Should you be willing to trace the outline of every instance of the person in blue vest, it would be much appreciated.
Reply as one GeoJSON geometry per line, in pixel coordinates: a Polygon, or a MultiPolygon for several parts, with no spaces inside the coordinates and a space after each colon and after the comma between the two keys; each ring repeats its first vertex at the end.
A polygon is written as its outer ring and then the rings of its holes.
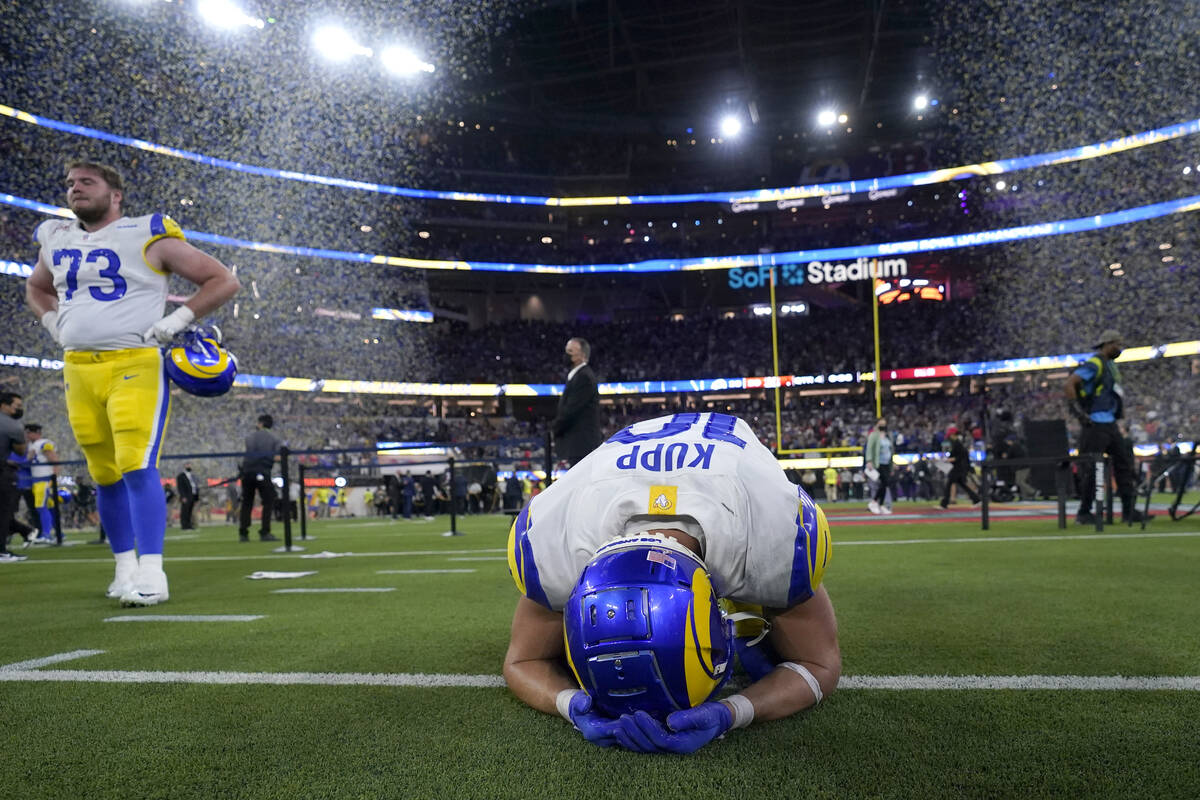
{"type": "MultiPolygon", "coordinates": [[[[1113,329],[1106,329],[1100,335],[1095,354],[1079,365],[1067,379],[1065,390],[1068,410],[1081,426],[1078,448],[1080,453],[1105,453],[1110,457],[1122,508],[1122,520],[1127,523],[1141,522],[1153,515],[1144,515],[1134,508],[1136,479],[1131,443],[1119,428],[1117,421],[1123,417],[1124,400],[1120,372],[1115,360],[1123,350],[1122,334],[1113,329]]],[[[1081,499],[1076,518],[1077,524],[1090,525],[1095,523],[1092,507],[1094,496],[1094,463],[1081,462],[1081,499]]]]}

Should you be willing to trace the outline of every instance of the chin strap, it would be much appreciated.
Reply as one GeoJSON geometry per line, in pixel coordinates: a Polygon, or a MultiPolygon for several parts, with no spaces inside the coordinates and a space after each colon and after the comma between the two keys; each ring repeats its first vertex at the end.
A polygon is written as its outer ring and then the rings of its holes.
{"type": "Polygon", "coordinates": [[[764,639],[771,630],[771,623],[763,616],[743,611],[724,614],[724,619],[730,624],[731,630],[736,623],[747,620],[757,620],[763,622],[763,627],[762,631],[758,636],[746,643],[746,647],[752,647],[764,639]]]}

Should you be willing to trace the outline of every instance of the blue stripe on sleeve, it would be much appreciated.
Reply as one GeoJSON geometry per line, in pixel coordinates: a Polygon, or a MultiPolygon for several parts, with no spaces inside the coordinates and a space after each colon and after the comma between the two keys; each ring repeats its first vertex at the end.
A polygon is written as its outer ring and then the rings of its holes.
{"type": "Polygon", "coordinates": [[[516,519],[514,543],[516,563],[521,573],[527,597],[532,600],[549,609],[554,610],[540,583],[540,579],[532,547],[528,534],[531,527],[529,521],[530,504],[526,504],[516,519]]]}
{"type": "Polygon", "coordinates": [[[816,564],[817,554],[816,549],[818,545],[816,505],[801,487],[797,487],[800,506],[796,519],[796,534],[791,575],[788,594],[788,607],[803,602],[813,596],[813,589],[811,583],[811,565],[816,564]]]}

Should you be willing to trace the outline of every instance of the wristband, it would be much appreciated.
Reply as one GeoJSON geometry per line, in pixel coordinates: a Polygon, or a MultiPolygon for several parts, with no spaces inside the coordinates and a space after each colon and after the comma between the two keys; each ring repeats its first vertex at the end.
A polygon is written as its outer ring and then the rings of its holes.
{"type": "Polygon", "coordinates": [[[823,698],[823,695],[819,683],[813,674],[803,665],[793,662],[781,662],[778,666],[791,670],[802,677],[808,685],[814,695],[815,699],[814,705],[819,704],[823,698]]]}
{"type": "Polygon", "coordinates": [[[58,312],[55,308],[47,311],[41,315],[40,320],[41,324],[46,328],[57,341],[57,328],[58,312]]]}
{"type": "Polygon", "coordinates": [[[741,694],[734,694],[721,700],[729,705],[733,713],[733,720],[731,725],[731,729],[743,728],[749,725],[753,721],[755,714],[754,706],[750,700],[741,694]]]}
{"type": "Polygon", "coordinates": [[[574,724],[572,718],[571,720],[569,707],[572,700],[576,693],[582,691],[578,689],[564,689],[557,694],[555,702],[556,708],[559,714],[570,723],[574,724]]]}

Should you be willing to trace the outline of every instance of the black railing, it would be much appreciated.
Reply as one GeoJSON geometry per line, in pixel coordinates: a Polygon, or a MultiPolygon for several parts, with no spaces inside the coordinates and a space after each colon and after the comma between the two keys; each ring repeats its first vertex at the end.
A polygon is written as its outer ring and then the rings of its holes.
{"type": "Polygon", "coordinates": [[[1071,492],[1071,464],[1076,463],[1094,463],[1095,479],[1093,483],[1095,530],[1102,531],[1105,523],[1113,525],[1113,513],[1111,489],[1111,464],[1103,454],[1080,454],[1073,456],[1032,457],[1011,459],[985,459],[980,465],[981,526],[983,530],[990,530],[990,498],[992,487],[992,475],[998,469],[1010,468],[1015,469],[1042,466],[1055,466],[1055,492],[1057,500],[1057,527],[1064,530],[1067,526],[1066,501],[1071,492]]]}

